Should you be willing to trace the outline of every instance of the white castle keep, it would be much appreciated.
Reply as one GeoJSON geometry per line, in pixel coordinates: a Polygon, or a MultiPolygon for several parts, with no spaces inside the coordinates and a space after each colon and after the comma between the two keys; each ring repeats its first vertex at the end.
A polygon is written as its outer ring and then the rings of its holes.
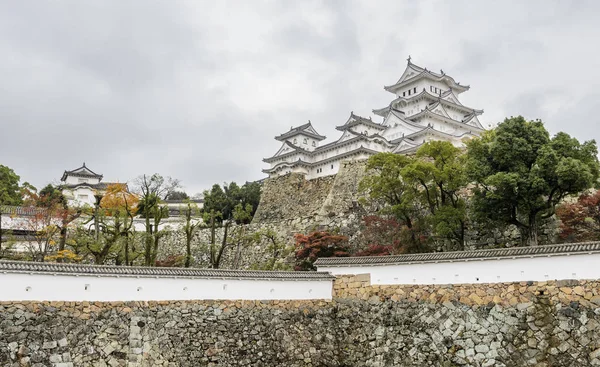
{"type": "Polygon", "coordinates": [[[335,128],[343,133],[336,141],[321,145],[326,137],[319,134],[309,122],[274,138],[282,143],[281,148],[271,157],[263,159],[271,167],[262,171],[273,177],[293,172],[303,174],[309,179],[336,174],[342,161],[364,159],[381,152],[391,152],[401,154],[413,153],[425,142],[433,140],[449,141],[456,146],[463,146],[464,140],[481,135],[484,129],[478,118],[484,111],[464,106],[457,97],[470,88],[457,82],[442,70],[438,73],[433,72],[412,63],[410,56],[405,70],[397,83],[383,88],[396,96],[387,107],[373,110],[373,113],[383,118],[380,123],[351,113],[346,123],[335,128]]]}

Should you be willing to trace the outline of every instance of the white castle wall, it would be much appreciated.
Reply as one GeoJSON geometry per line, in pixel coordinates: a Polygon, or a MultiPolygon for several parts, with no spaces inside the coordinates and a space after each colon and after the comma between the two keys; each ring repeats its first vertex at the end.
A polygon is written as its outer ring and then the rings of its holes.
{"type": "Polygon", "coordinates": [[[477,259],[466,261],[462,260],[434,263],[415,263],[384,265],[344,266],[328,267],[319,265],[318,270],[332,273],[334,275],[371,274],[371,283],[381,285],[406,284],[420,284],[424,285],[435,284],[493,283],[527,281],[540,281],[574,279],[600,279],[600,253],[588,254],[555,255],[544,257],[537,257],[498,259],[477,259]]]}
{"type": "Polygon", "coordinates": [[[58,275],[34,273],[1,273],[0,278],[0,301],[160,301],[183,300],[304,300],[315,299],[330,300],[332,296],[332,280],[266,280],[232,279],[167,278],[135,277],[58,275]]]}

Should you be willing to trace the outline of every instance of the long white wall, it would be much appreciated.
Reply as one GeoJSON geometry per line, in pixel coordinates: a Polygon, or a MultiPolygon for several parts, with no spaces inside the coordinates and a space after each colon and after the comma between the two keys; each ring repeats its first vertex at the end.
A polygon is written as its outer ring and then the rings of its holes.
{"type": "Polygon", "coordinates": [[[434,263],[423,263],[368,266],[336,267],[319,266],[318,270],[332,273],[334,275],[371,273],[371,283],[380,285],[403,284],[451,284],[474,283],[492,283],[526,281],[537,281],[575,279],[600,279],[600,254],[578,254],[543,257],[495,259],[446,262],[434,263]]]}
{"type": "Polygon", "coordinates": [[[0,301],[148,301],[171,300],[295,300],[318,299],[330,300],[332,296],[332,280],[257,280],[178,278],[122,277],[103,276],[99,277],[88,276],[12,273],[1,273],[0,278],[0,301]]]}

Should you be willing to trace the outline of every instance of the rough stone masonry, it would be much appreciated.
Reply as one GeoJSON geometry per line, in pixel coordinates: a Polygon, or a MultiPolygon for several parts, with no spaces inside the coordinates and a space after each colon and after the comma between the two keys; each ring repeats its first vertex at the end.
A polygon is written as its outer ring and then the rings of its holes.
{"type": "Polygon", "coordinates": [[[443,286],[371,286],[367,275],[338,278],[334,283],[334,301],[215,301],[99,303],[75,303],[63,302],[41,303],[13,302],[0,304],[0,366],[287,366],[547,366],[600,366],[600,281],[532,282],[443,286]]]}

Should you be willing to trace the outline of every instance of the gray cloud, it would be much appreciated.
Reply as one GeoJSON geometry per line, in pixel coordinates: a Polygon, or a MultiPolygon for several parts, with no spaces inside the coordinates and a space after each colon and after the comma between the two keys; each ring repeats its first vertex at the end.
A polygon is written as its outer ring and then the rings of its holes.
{"type": "Polygon", "coordinates": [[[189,192],[198,192],[216,182],[262,179],[263,158],[273,154],[279,146],[272,137],[310,119],[321,133],[337,139],[336,125],[343,123],[351,110],[369,116],[371,109],[385,106],[392,97],[381,88],[396,81],[403,70],[409,53],[415,62],[432,70],[442,69],[472,88],[463,98],[465,103],[486,110],[482,121],[493,124],[512,114],[543,119],[552,132],[564,130],[581,139],[599,138],[594,112],[598,97],[600,55],[592,45],[600,35],[595,18],[600,6],[596,1],[571,3],[556,1],[454,1],[441,2],[356,1],[251,2],[237,1],[152,2],[140,1],[26,1],[0,3],[0,163],[11,167],[26,180],[40,186],[59,178],[63,170],[75,168],[83,161],[110,180],[128,181],[143,173],[159,173],[181,179],[189,192]]]}

